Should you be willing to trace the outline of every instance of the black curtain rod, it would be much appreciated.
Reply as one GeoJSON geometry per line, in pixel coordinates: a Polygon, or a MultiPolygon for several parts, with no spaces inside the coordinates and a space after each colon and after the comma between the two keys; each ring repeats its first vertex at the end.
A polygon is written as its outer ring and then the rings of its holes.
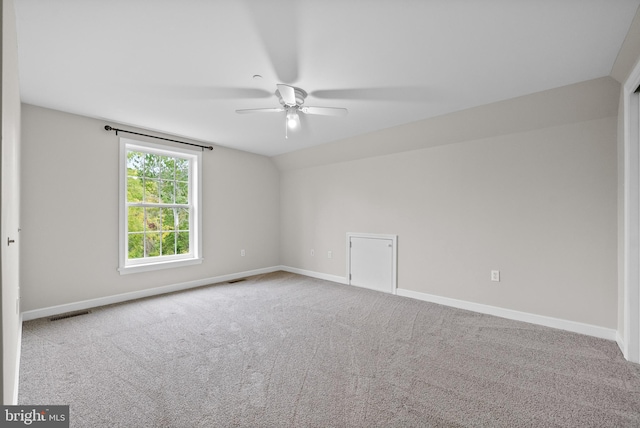
{"type": "Polygon", "coordinates": [[[213,146],[207,146],[191,143],[171,139],[140,133],[121,129],[115,128],[107,125],[103,128],[108,131],[115,131],[117,136],[119,131],[121,132],[144,136],[164,140],[192,146],[199,147],[203,149],[213,150],[213,146]]]}

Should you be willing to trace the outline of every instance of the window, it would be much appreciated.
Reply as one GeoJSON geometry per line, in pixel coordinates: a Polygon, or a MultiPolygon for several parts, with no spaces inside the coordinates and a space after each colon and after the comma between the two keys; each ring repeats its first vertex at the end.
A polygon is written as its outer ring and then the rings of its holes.
{"type": "Polygon", "coordinates": [[[120,273],[129,273],[201,263],[200,238],[200,202],[201,152],[189,150],[166,147],[144,142],[121,138],[120,175],[120,273]]]}

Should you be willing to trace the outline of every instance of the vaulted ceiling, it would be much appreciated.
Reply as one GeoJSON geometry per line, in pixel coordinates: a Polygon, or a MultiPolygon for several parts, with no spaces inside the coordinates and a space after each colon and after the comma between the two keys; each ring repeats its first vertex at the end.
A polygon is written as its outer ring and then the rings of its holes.
{"type": "Polygon", "coordinates": [[[194,139],[271,156],[480,105],[609,75],[640,2],[638,0],[195,0],[16,0],[21,95],[23,102],[194,139]],[[303,105],[347,108],[347,117],[300,114],[302,127],[285,135],[285,113],[237,114],[236,109],[281,107],[275,92],[279,82],[298,87],[309,93],[303,105]]]}

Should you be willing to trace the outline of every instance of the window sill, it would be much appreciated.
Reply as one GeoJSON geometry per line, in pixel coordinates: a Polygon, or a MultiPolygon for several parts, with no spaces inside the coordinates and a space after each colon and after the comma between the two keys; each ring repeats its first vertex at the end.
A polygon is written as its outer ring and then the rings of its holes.
{"type": "Polygon", "coordinates": [[[166,261],[154,263],[143,264],[121,267],[117,269],[121,275],[128,274],[174,268],[192,265],[201,264],[203,260],[201,257],[196,259],[191,259],[170,261],[166,261]]]}

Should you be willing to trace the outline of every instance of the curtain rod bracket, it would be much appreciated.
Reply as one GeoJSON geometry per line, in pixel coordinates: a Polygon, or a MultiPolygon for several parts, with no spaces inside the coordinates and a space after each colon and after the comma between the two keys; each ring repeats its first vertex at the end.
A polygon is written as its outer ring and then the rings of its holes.
{"type": "Polygon", "coordinates": [[[205,148],[209,150],[213,150],[213,146],[208,146],[191,143],[176,140],[145,134],[140,133],[111,127],[111,126],[105,124],[104,129],[107,131],[115,131],[117,136],[119,131],[122,132],[127,133],[144,136],[177,143],[199,147],[204,151],[205,148]]]}

